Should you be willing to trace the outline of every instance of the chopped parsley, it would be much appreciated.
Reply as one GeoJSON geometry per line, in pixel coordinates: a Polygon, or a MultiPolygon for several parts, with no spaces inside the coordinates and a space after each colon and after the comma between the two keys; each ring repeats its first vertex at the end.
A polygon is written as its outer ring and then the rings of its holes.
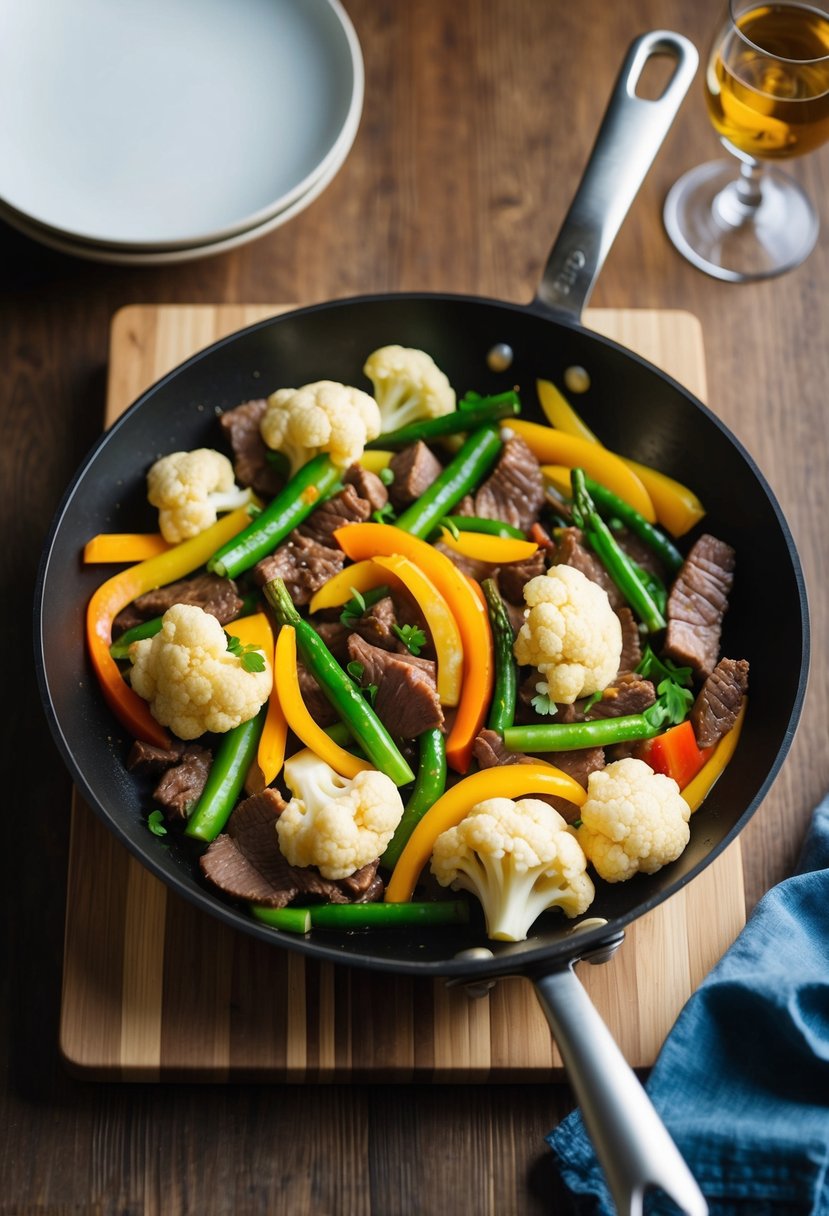
{"type": "Polygon", "coordinates": [[[266,662],[263,652],[259,648],[252,644],[243,645],[238,637],[227,634],[227,648],[229,652],[239,659],[244,670],[252,673],[257,672],[262,672],[266,670],[266,662]]]}
{"type": "Polygon", "coordinates": [[[163,812],[159,809],[155,809],[149,815],[147,819],[147,825],[150,831],[155,835],[160,837],[167,834],[167,829],[164,823],[163,812]]]}
{"type": "Polygon", "coordinates": [[[400,626],[394,623],[391,628],[395,634],[404,644],[412,655],[416,657],[420,655],[421,651],[426,643],[426,635],[424,631],[418,627],[407,624],[400,626]]]}

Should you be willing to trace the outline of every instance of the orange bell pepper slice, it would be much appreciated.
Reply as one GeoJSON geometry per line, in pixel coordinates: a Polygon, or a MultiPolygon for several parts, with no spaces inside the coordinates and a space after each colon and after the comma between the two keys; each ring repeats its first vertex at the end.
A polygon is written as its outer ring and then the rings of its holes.
{"type": "Polygon", "coordinates": [[[140,595],[184,577],[205,564],[216,548],[230,540],[250,522],[246,506],[224,516],[198,536],[173,547],[164,553],[121,571],[101,585],[90,598],[86,616],[86,633],[89,656],[107,705],[122,725],[136,738],[160,747],[168,747],[171,739],[167,732],[152,716],[148,704],[129,687],[109,651],[113,621],[119,612],[140,595]]]}
{"type": "MultiPolygon", "coordinates": [[[[266,715],[255,758],[251,764],[245,779],[245,791],[250,794],[258,793],[271,784],[281,770],[284,760],[287,737],[287,723],[274,687],[271,691],[266,715]]],[[[226,632],[237,639],[243,646],[250,645],[258,647],[264,654],[272,671],[276,671],[275,656],[275,643],[271,623],[266,614],[260,612],[229,622],[225,627],[226,632]]]]}
{"type": "Polygon", "coordinates": [[[466,777],[444,793],[426,813],[417,825],[403,850],[387,885],[384,898],[386,902],[397,903],[411,901],[420,874],[432,854],[436,840],[445,831],[459,824],[477,803],[490,797],[505,797],[515,799],[535,793],[543,793],[561,796],[581,807],[587,798],[586,790],[571,777],[554,766],[539,762],[535,764],[508,765],[479,771],[466,777]]]}
{"type": "Polygon", "coordinates": [[[471,760],[473,742],[484,720],[492,693],[494,670],[492,638],[484,602],[477,597],[470,584],[446,556],[424,541],[392,526],[374,523],[354,523],[336,530],[334,536],[346,555],[354,561],[371,557],[400,555],[408,558],[425,573],[446,601],[460,631],[464,657],[463,682],[456,716],[447,740],[447,759],[452,768],[463,773],[468,771],[471,760]]]}
{"type": "Polygon", "coordinates": [[[701,750],[698,746],[691,721],[687,719],[643,744],[638,753],[655,772],[674,778],[681,791],[702,768],[712,749],[701,750]]]}
{"type": "Polygon", "coordinates": [[[733,728],[715,745],[710,757],[696,776],[681,791],[682,796],[688,804],[692,813],[697,810],[731,759],[738,743],[745,717],[748,700],[745,696],[733,728]]]}
{"type": "Polygon", "coordinates": [[[110,533],[97,535],[89,540],[83,550],[83,560],[85,564],[102,563],[130,563],[143,561],[168,551],[172,546],[158,533],[141,534],[137,533],[110,533]]]}
{"type": "Polygon", "coordinates": [[[442,543],[451,550],[470,559],[499,564],[526,561],[537,551],[538,545],[534,542],[511,537],[500,537],[487,534],[460,531],[456,537],[445,527],[441,527],[442,543]]]}

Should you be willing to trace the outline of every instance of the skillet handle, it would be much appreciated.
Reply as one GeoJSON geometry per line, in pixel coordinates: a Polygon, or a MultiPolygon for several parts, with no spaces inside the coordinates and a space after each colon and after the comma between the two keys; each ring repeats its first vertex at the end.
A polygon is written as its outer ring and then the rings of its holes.
{"type": "Polygon", "coordinates": [[[695,46],[682,35],[659,29],[640,36],[632,43],[615,85],[583,177],[549,257],[533,303],[543,311],[578,320],[621,225],[671,125],[696,71],[699,57],[695,46]],[[676,58],[676,67],[668,84],[658,100],[637,97],[634,91],[649,57],[666,54],[676,58]]]}
{"type": "Polygon", "coordinates": [[[701,1191],[643,1089],[570,966],[533,979],[538,996],[563,1059],[586,1126],[603,1168],[618,1216],[641,1216],[646,1188],[658,1186],[689,1216],[706,1216],[708,1208],[701,1191]]]}

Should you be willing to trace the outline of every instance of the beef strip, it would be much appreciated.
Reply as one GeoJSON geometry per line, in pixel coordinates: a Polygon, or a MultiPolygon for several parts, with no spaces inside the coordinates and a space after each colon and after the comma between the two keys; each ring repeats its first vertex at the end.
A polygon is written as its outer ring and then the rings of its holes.
{"type": "Polygon", "coordinates": [[[408,653],[393,654],[368,643],[357,634],[352,634],[348,643],[349,658],[363,665],[364,672],[361,683],[365,686],[376,685],[375,711],[392,736],[409,739],[415,738],[427,730],[444,726],[443,712],[437,694],[435,679],[435,665],[432,661],[416,657],[408,653]]]}
{"type": "Polygon", "coordinates": [[[211,883],[233,898],[270,907],[285,907],[300,895],[335,903],[362,902],[379,897],[383,889],[382,883],[377,887],[377,860],[372,862],[346,879],[334,881],[323,878],[315,867],[292,867],[280,851],[275,822],[286,804],[277,790],[269,787],[260,794],[247,798],[236,807],[227,825],[227,830],[214,840],[200,859],[201,870],[211,883]]]}
{"type": "Polygon", "coordinates": [[[619,673],[634,671],[640,662],[642,657],[641,637],[638,626],[631,610],[628,606],[623,605],[616,609],[622,628],[622,650],[619,665],[619,673]]]}
{"type": "MultiPolygon", "coordinates": [[[[473,745],[473,754],[481,769],[512,764],[538,763],[538,758],[506,749],[500,734],[485,728],[477,736],[473,745]]],[[[566,772],[585,788],[590,773],[604,767],[604,750],[598,747],[575,751],[546,754],[543,759],[566,772]]],[[[540,794],[530,795],[546,802],[560,813],[569,824],[579,818],[579,807],[560,796],[540,794]]]]}
{"type": "Polygon", "coordinates": [[[344,478],[344,482],[353,486],[358,496],[368,502],[372,512],[380,510],[385,507],[389,500],[388,490],[379,476],[358,464],[354,464],[347,469],[344,478]]]}
{"type": "Polygon", "coordinates": [[[543,550],[539,548],[532,556],[524,561],[505,564],[499,568],[497,578],[499,591],[505,600],[516,605],[525,606],[523,591],[525,585],[531,579],[545,573],[546,567],[543,550]]]}
{"type": "Polygon", "coordinates": [[[317,724],[322,727],[330,726],[339,720],[338,715],[329,702],[316,679],[301,660],[297,658],[297,671],[300,689],[303,701],[311,716],[317,724]]]}
{"type": "Polygon", "coordinates": [[[275,552],[259,561],[254,568],[254,577],[260,586],[277,577],[282,578],[295,605],[303,606],[308,604],[316,591],[343,568],[346,557],[341,550],[326,546],[308,537],[299,535],[295,529],[290,539],[278,547],[275,552]]]}
{"type": "Polygon", "coordinates": [[[704,748],[713,746],[733,727],[748,687],[749,664],[747,660],[735,660],[723,658],[706,679],[695,701],[690,715],[698,746],[704,748]]]}
{"type": "Polygon", "coordinates": [[[494,576],[499,568],[492,563],[466,557],[445,544],[441,539],[434,543],[434,548],[445,555],[463,575],[480,583],[486,578],[494,576]]]}
{"type": "Polygon", "coordinates": [[[584,533],[576,527],[569,527],[561,530],[556,548],[552,556],[552,565],[566,564],[580,570],[587,578],[601,586],[607,593],[611,605],[616,611],[624,605],[624,600],[613,581],[598,558],[584,544],[584,533]]]}
{"type": "Polygon", "coordinates": [[[347,662],[347,641],[351,631],[338,620],[330,620],[328,621],[315,621],[311,622],[322,640],[340,664],[347,662]]]}
{"type": "Polygon", "coordinates": [[[644,679],[632,672],[624,672],[616,677],[612,684],[603,690],[601,698],[589,709],[589,718],[607,718],[638,714],[643,712],[655,703],[656,691],[651,681],[644,679]]]}
{"type": "Polygon", "coordinates": [[[474,494],[475,516],[502,520],[526,532],[537,519],[538,514],[545,500],[545,486],[538,461],[523,439],[515,435],[506,441],[493,472],[474,494]]]}
{"type": "Polygon", "coordinates": [[[667,625],[664,654],[679,664],[691,666],[697,676],[706,677],[713,671],[718,657],[723,618],[728,606],[728,598],[733,582],[735,563],[735,551],[731,546],[709,534],[704,534],[697,540],[688,554],[669,594],[667,606],[667,625]]]}
{"type": "Polygon", "coordinates": [[[167,818],[184,820],[203,792],[209,773],[213,758],[211,751],[197,744],[189,744],[184,749],[180,760],[175,766],[168,768],[161,778],[153,794],[153,799],[165,810],[167,818]]]}
{"type": "Polygon", "coordinates": [[[261,436],[260,424],[268,403],[264,398],[249,401],[223,413],[220,417],[220,423],[228,437],[233,452],[235,480],[241,485],[252,487],[256,493],[265,499],[272,499],[282,487],[285,479],[276,466],[268,458],[269,450],[261,436]]]}
{"type": "Polygon", "coordinates": [[[422,440],[404,448],[392,457],[388,466],[394,477],[389,489],[389,495],[393,506],[399,511],[419,499],[442,472],[442,464],[422,440]]]}
{"type": "Polygon", "coordinates": [[[341,490],[315,509],[308,517],[291,535],[305,537],[330,548],[338,547],[333,535],[334,531],[346,524],[356,522],[365,522],[369,519],[373,508],[368,500],[362,498],[353,484],[346,484],[341,490]]]}
{"type": "Polygon", "coordinates": [[[364,640],[385,650],[397,653],[406,652],[407,648],[394,631],[393,627],[397,624],[397,620],[394,602],[389,595],[372,605],[369,609],[353,622],[353,628],[364,640]]]}
{"type": "Polygon", "coordinates": [[[141,740],[136,740],[132,745],[126,761],[127,769],[140,775],[162,773],[180,760],[185,749],[185,744],[178,742],[173,742],[169,748],[158,747],[141,740]]]}
{"type": "Polygon", "coordinates": [[[521,605],[513,604],[509,601],[505,599],[505,608],[514,633],[516,637],[525,621],[525,614],[526,606],[522,601],[521,605]]]}
{"type": "Polygon", "coordinates": [[[243,603],[232,580],[205,573],[194,577],[176,581],[141,595],[117,615],[113,624],[113,638],[142,622],[160,616],[175,604],[196,605],[215,617],[223,624],[235,618],[242,609],[243,603]]]}

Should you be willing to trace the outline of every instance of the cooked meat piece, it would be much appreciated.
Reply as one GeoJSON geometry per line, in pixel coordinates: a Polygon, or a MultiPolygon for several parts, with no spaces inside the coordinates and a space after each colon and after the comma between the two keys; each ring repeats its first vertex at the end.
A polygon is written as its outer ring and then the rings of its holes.
{"type": "Polygon", "coordinates": [[[505,564],[499,568],[497,578],[499,590],[504,599],[515,605],[525,606],[523,591],[524,586],[531,578],[544,574],[546,569],[543,550],[539,548],[531,557],[524,561],[505,564]]]}
{"type": "Polygon", "coordinates": [[[614,531],[614,535],[622,550],[639,566],[647,572],[659,578],[664,582],[670,580],[665,567],[651,546],[624,526],[617,531],[614,531]]]}
{"type": "Polygon", "coordinates": [[[442,464],[423,441],[419,441],[396,453],[389,462],[389,468],[394,475],[394,479],[389,489],[389,495],[393,506],[399,511],[419,499],[442,472],[442,464]]]}
{"type": "Polygon", "coordinates": [[[282,578],[295,605],[300,606],[308,604],[315,592],[344,567],[345,555],[341,550],[329,547],[305,536],[299,535],[295,529],[290,539],[278,547],[275,552],[256,564],[253,574],[260,587],[275,577],[282,578]]]}
{"type": "Polygon", "coordinates": [[[348,643],[349,658],[363,665],[364,673],[362,681],[363,685],[378,685],[374,706],[375,711],[392,736],[409,739],[415,738],[426,730],[444,726],[443,712],[437,695],[435,679],[435,664],[429,660],[419,658],[407,653],[393,654],[368,643],[356,634],[352,634],[348,643]]]}
{"type": "Polygon", "coordinates": [[[283,486],[285,478],[268,458],[269,450],[260,433],[260,424],[268,402],[263,398],[249,401],[223,413],[220,417],[220,422],[228,438],[233,451],[235,480],[241,485],[252,487],[257,494],[266,499],[272,499],[283,486]]]}
{"type": "MultiPolygon", "coordinates": [[[[481,769],[519,763],[539,763],[539,758],[508,750],[504,744],[501,735],[485,728],[478,735],[473,745],[473,754],[481,769]]],[[[602,748],[591,748],[575,751],[544,754],[543,760],[560,768],[586,788],[589,774],[604,766],[604,753],[602,748]]],[[[530,795],[546,802],[559,812],[569,824],[578,818],[578,806],[562,797],[540,794],[530,795]]]]}
{"type": "Polygon", "coordinates": [[[579,570],[588,578],[603,588],[607,593],[611,606],[617,610],[624,605],[624,600],[618,589],[600,561],[584,544],[584,534],[580,529],[573,527],[564,528],[559,536],[557,546],[552,556],[552,565],[566,564],[579,570]]]}
{"type": "Polygon", "coordinates": [[[617,677],[610,686],[604,689],[601,697],[589,710],[589,718],[602,718],[619,717],[641,713],[655,703],[656,691],[651,681],[644,679],[632,672],[624,672],[617,677]]]}
{"type": "Polygon", "coordinates": [[[366,889],[354,902],[360,904],[365,903],[378,902],[382,899],[385,889],[385,883],[379,874],[375,873],[374,877],[369,885],[366,889]]]}
{"type": "Polygon", "coordinates": [[[354,464],[347,469],[343,479],[345,483],[353,486],[358,496],[369,503],[371,512],[377,511],[385,507],[389,500],[388,490],[379,476],[358,464],[354,464]]]}
{"type": "Polygon", "coordinates": [[[640,662],[642,657],[641,637],[638,626],[632,612],[628,606],[622,605],[616,609],[622,628],[622,650],[619,667],[619,672],[625,672],[634,671],[640,662]]]}
{"type": "Polygon", "coordinates": [[[498,567],[491,563],[470,558],[458,553],[445,544],[441,539],[434,543],[434,548],[448,557],[459,571],[466,576],[480,582],[486,578],[491,577],[497,572],[498,567]]]}
{"type": "Polygon", "coordinates": [[[705,677],[713,671],[718,657],[723,617],[728,607],[728,598],[733,582],[736,554],[732,547],[709,534],[704,534],[695,543],[686,558],[669,594],[667,608],[667,625],[664,654],[680,665],[689,665],[698,676],[705,677]]]}
{"type": "Polygon", "coordinates": [[[698,745],[702,749],[713,746],[733,727],[748,687],[749,664],[747,660],[735,660],[724,658],[717,665],[705,681],[691,711],[691,720],[698,745]]]}
{"type": "Polygon", "coordinates": [[[276,820],[286,804],[276,789],[268,788],[261,793],[246,799],[236,807],[227,825],[227,831],[212,842],[200,860],[201,869],[207,879],[230,897],[271,907],[285,907],[299,895],[336,903],[365,902],[369,897],[377,899],[383,888],[376,892],[375,881],[378,862],[374,861],[346,879],[335,881],[324,879],[314,867],[292,867],[280,852],[276,827],[276,820]]]}
{"type": "Polygon", "coordinates": [[[472,495],[466,494],[454,508],[452,513],[461,516],[475,516],[475,504],[472,495]]]}
{"type": "Polygon", "coordinates": [[[483,769],[521,763],[535,763],[534,759],[520,752],[514,752],[507,749],[500,733],[484,727],[478,734],[473,744],[473,755],[478,763],[479,767],[483,769]]]}
{"type": "Polygon", "coordinates": [[[197,744],[190,744],[185,747],[179,762],[164,773],[153,794],[153,798],[167,813],[167,818],[184,820],[203,792],[209,773],[213,757],[210,750],[197,744]]]}
{"type": "Polygon", "coordinates": [[[142,622],[162,615],[174,604],[196,605],[215,617],[223,624],[235,618],[242,609],[243,603],[232,580],[213,574],[206,573],[165,585],[140,596],[117,615],[113,624],[113,638],[142,622]]]}
{"type": "Polygon", "coordinates": [[[338,721],[338,716],[323,692],[318,682],[302,661],[297,659],[297,671],[302,698],[311,716],[319,726],[326,727],[338,721]]]}
{"type": "Polygon", "coordinates": [[[505,600],[505,607],[513,629],[513,632],[517,635],[525,620],[525,605],[512,604],[509,600],[505,600]]]}
{"type": "Polygon", "coordinates": [[[346,524],[356,522],[366,522],[370,517],[372,508],[369,502],[360,496],[353,484],[346,484],[344,488],[314,510],[311,515],[289,536],[291,540],[301,537],[307,538],[330,548],[337,548],[333,535],[335,530],[346,524]]]}
{"type": "Polygon", "coordinates": [[[315,621],[311,622],[322,640],[340,664],[347,662],[347,641],[351,631],[338,620],[332,621],[315,621]]]}
{"type": "Polygon", "coordinates": [[[140,774],[155,774],[163,772],[178,762],[181,758],[186,746],[182,743],[175,742],[168,748],[160,748],[141,740],[136,740],[132,745],[126,761],[126,766],[129,771],[140,774]]]}
{"type": "Polygon", "coordinates": [[[525,531],[534,523],[545,500],[544,480],[538,461],[523,439],[514,436],[507,440],[493,472],[477,491],[474,497],[474,515],[485,518],[499,519],[525,531]]]}
{"type": "Polygon", "coordinates": [[[389,595],[373,604],[361,617],[354,620],[353,628],[365,641],[392,652],[401,653],[408,650],[392,628],[397,622],[394,603],[389,595]]]}

